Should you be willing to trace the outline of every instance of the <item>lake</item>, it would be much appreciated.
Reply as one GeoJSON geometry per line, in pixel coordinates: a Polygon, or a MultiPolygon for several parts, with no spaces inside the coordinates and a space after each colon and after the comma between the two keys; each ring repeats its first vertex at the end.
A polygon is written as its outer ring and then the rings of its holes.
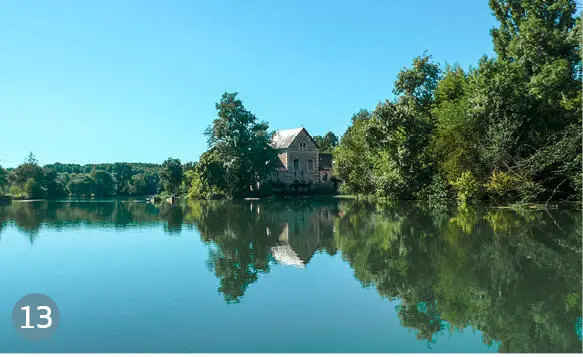
{"type": "Polygon", "coordinates": [[[366,203],[349,200],[315,198],[229,202],[221,201],[191,201],[157,206],[137,201],[110,200],[13,202],[0,207],[0,352],[582,352],[582,227],[581,211],[565,208],[550,210],[516,210],[481,207],[434,211],[422,203],[366,203]],[[31,293],[44,293],[54,300],[60,310],[60,324],[50,339],[27,341],[12,327],[12,310],[19,298],[31,293]]]}

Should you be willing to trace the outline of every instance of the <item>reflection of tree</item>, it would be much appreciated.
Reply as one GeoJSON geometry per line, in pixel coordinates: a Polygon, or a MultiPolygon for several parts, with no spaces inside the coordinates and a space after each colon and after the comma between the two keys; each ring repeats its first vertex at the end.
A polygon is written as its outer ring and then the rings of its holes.
{"type": "Polygon", "coordinates": [[[167,222],[165,229],[170,234],[178,234],[181,232],[184,221],[184,207],[177,205],[161,205],[159,211],[160,217],[167,222]]]}
{"type": "Polygon", "coordinates": [[[219,292],[223,294],[227,302],[239,302],[249,285],[258,280],[258,274],[269,272],[270,254],[270,248],[276,243],[277,237],[276,226],[269,215],[261,214],[259,206],[252,203],[233,203],[206,201],[189,202],[191,209],[189,218],[194,222],[201,234],[203,241],[213,244],[209,254],[209,265],[220,280],[219,292]]]}
{"type": "Polygon", "coordinates": [[[336,224],[338,244],[344,257],[354,268],[356,277],[365,285],[374,285],[381,296],[400,300],[399,315],[403,325],[416,330],[419,338],[433,342],[436,333],[447,328],[463,328],[470,325],[482,331],[485,344],[499,343],[499,350],[505,352],[581,352],[581,342],[575,327],[581,313],[581,216],[576,212],[565,211],[551,216],[544,212],[526,211],[463,209],[449,219],[435,219],[415,205],[373,207],[365,205],[347,204],[342,209],[336,224]]]}
{"type": "Polygon", "coordinates": [[[440,311],[437,306],[437,300],[430,301],[429,297],[425,296],[417,299],[413,299],[409,300],[405,297],[401,297],[402,302],[398,307],[398,313],[403,325],[408,327],[417,331],[417,337],[435,343],[434,336],[445,328],[446,326],[440,315],[440,311]],[[409,301],[420,301],[418,302],[410,303],[409,301]]]}
{"type": "Polygon", "coordinates": [[[435,343],[442,331],[470,326],[483,332],[484,344],[499,344],[499,350],[506,352],[581,352],[581,242],[582,230],[580,213],[571,211],[518,211],[467,207],[452,213],[445,211],[435,214],[422,205],[393,203],[373,204],[349,201],[303,200],[273,201],[192,201],[174,205],[150,205],[142,203],[117,201],[91,202],[15,202],[0,206],[0,228],[13,225],[33,239],[44,227],[67,229],[86,225],[119,229],[137,228],[145,226],[163,226],[167,233],[179,234],[186,225],[198,229],[202,240],[209,245],[209,266],[219,280],[219,291],[228,303],[238,303],[252,284],[274,264],[273,247],[291,248],[306,265],[316,252],[340,253],[354,270],[355,277],[365,286],[374,286],[382,297],[400,300],[398,313],[403,326],[415,330],[418,338],[435,343]]]}
{"type": "Polygon", "coordinates": [[[160,213],[161,208],[136,202],[112,201],[99,201],[73,201],[69,202],[47,201],[38,201],[28,202],[14,201],[7,205],[0,206],[0,222],[13,222],[18,229],[29,236],[33,242],[43,226],[60,229],[68,229],[86,225],[102,227],[113,227],[120,229],[136,228],[136,226],[159,225],[160,221],[164,219],[160,213]]]}
{"type": "Polygon", "coordinates": [[[239,302],[249,285],[257,281],[260,274],[269,272],[271,263],[275,261],[271,255],[272,247],[283,244],[281,240],[285,236],[285,243],[290,245],[307,262],[315,251],[324,250],[336,253],[332,228],[335,205],[328,202],[323,203],[302,201],[278,202],[230,202],[208,201],[191,201],[188,205],[188,212],[184,220],[194,223],[200,232],[204,242],[212,243],[209,255],[209,266],[220,280],[219,291],[228,303],[239,302]]]}
{"type": "Polygon", "coordinates": [[[8,215],[6,212],[8,211],[9,205],[9,204],[1,199],[0,200],[0,241],[2,238],[2,232],[5,227],[7,224],[8,219],[8,215]]]}
{"type": "Polygon", "coordinates": [[[46,213],[47,205],[45,201],[33,201],[25,204],[15,205],[12,213],[14,222],[20,227],[21,231],[27,235],[31,244],[33,244],[38,234],[46,213]]]}

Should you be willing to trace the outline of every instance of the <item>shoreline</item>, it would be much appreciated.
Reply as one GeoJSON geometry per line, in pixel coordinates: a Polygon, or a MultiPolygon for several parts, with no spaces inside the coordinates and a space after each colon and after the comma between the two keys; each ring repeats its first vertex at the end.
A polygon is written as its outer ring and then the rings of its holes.
{"type": "MultiPolygon", "coordinates": [[[[253,197],[214,199],[193,199],[185,197],[175,196],[174,198],[180,202],[197,201],[229,201],[233,202],[242,201],[252,202],[259,201],[305,200],[320,199],[349,200],[354,200],[369,203],[385,203],[394,202],[427,203],[427,200],[396,200],[374,197],[338,194],[336,195],[305,195],[277,196],[253,197]]],[[[8,196],[0,197],[0,204],[8,204],[12,202],[26,203],[39,202],[93,202],[97,203],[110,202],[122,202],[143,203],[156,205],[165,204],[173,204],[163,199],[157,203],[152,200],[154,196],[127,196],[119,197],[115,196],[105,197],[75,198],[76,197],[62,198],[22,199],[12,198],[8,196]]],[[[582,201],[551,201],[547,203],[541,202],[518,203],[518,202],[502,204],[498,203],[491,203],[487,201],[478,201],[466,205],[466,207],[485,207],[493,209],[501,209],[518,210],[522,209],[531,210],[552,210],[564,208],[583,210],[582,201]]],[[[449,208],[462,207],[454,200],[449,200],[444,202],[449,208]]]]}

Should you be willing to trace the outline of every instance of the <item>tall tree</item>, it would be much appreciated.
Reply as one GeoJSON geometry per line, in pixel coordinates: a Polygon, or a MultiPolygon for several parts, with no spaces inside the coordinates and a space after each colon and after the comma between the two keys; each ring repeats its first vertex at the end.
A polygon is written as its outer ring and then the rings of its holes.
{"type": "Polygon", "coordinates": [[[10,194],[14,197],[39,198],[44,198],[46,194],[46,190],[45,179],[43,169],[39,166],[37,161],[31,151],[23,163],[9,173],[10,189],[10,194]]]}
{"type": "Polygon", "coordinates": [[[413,100],[414,104],[420,106],[423,110],[427,110],[427,107],[432,104],[435,89],[440,78],[440,70],[439,66],[431,61],[431,56],[426,54],[421,55],[413,60],[413,64],[411,68],[404,68],[398,73],[393,92],[395,95],[400,96],[400,101],[406,101],[413,100]]]}
{"type": "Polygon", "coordinates": [[[6,189],[8,182],[7,173],[5,169],[3,169],[0,165],[0,193],[4,193],[6,189]]]}
{"type": "Polygon", "coordinates": [[[432,167],[428,151],[429,142],[434,123],[430,112],[441,71],[438,65],[432,62],[430,55],[425,55],[415,58],[411,68],[405,68],[400,71],[395,85],[394,93],[399,96],[394,104],[389,102],[379,104],[373,113],[370,130],[371,145],[384,153],[385,158],[381,167],[384,172],[388,167],[393,173],[382,180],[389,194],[401,198],[410,199],[429,182],[432,172],[432,167]]]}
{"type": "Polygon", "coordinates": [[[317,144],[321,153],[330,153],[334,150],[333,149],[337,147],[339,143],[339,139],[332,131],[328,131],[324,136],[314,136],[313,138],[314,140],[317,144]]]}
{"type": "Polygon", "coordinates": [[[27,157],[24,162],[25,163],[27,164],[38,165],[38,161],[35,156],[32,152],[29,152],[28,156],[27,154],[27,157]]]}
{"type": "Polygon", "coordinates": [[[571,74],[577,72],[577,63],[580,63],[579,44],[581,33],[572,33],[580,19],[574,16],[577,11],[577,4],[575,0],[531,0],[527,1],[507,0],[489,0],[489,4],[496,18],[499,22],[499,27],[491,30],[495,50],[501,60],[511,62],[517,62],[530,73],[541,71],[547,65],[559,59],[565,60],[569,65],[571,74]]]}
{"type": "Polygon", "coordinates": [[[100,170],[93,170],[90,175],[94,181],[94,185],[93,192],[96,196],[100,197],[105,196],[110,196],[114,194],[115,190],[114,180],[111,175],[107,172],[100,170]]]}
{"type": "Polygon", "coordinates": [[[334,175],[343,180],[342,190],[347,193],[364,194],[369,194],[374,193],[375,187],[375,183],[373,177],[374,162],[373,161],[373,153],[366,138],[366,128],[371,117],[371,113],[366,110],[361,110],[352,116],[352,124],[347,130],[340,140],[340,144],[335,151],[335,163],[333,167],[334,175]]]}
{"type": "Polygon", "coordinates": [[[575,197],[580,201],[581,183],[581,52],[581,18],[576,16],[576,2],[571,0],[549,0],[515,1],[491,0],[490,5],[500,23],[499,28],[492,30],[494,46],[499,58],[494,61],[482,61],[479,70],[480,80],[473,86],[471,98],[477,122],[483,123],[484,127],[481,136],[484,143],[483,158],[490,172],[508,171],[517,176],[520,182],[528,182],[529,199],[551,199],[557,194],[565,199],[571,192],[580,192],[575,197]]]}
{"type": "Polygon", "coordinates": [[[224,165],[225,173],[225,184],[224,191],[231,196],[242,196],[255,188],[255,184],[272,172],[276,157],[276,151],[270,145],[272,134],[268,132],[268,125],[265,121],[259,122],[254,114],[245,108],[241,100],[237,98],[237,93],[224,93],[216,106],[218,116],[205,132],[207,136],[210,149],[215,150],[218,158],[224,165]]]}
{"type": "Polygon", "coordinates": [[[353,124],[342,139],[336,153],[337,176],[345,182],[345,187],[357,191],[352,193],[372,194],[410,200],[430,180],[432,171],[428,148],[430,137],[433,127],[430,110],[440,73],[439,67],[431,61],[430,55],[414,58],[413,67],[404,69],[399,73],[394,92],[398,96],[395,102],[387,101],[379,103],[368,119],[353,118],[353,124]],[[351,165],[358,170],[349,169],[351,165]]]}
{"type": "Polygon", "coordinates": [[[117,162],[113,164],[112,170],[113,176],[115,182],[116,190],[116,195],[128,195],[130,192],[130,182],[133,172],[132,168],[129,164],[117,162]]]}
{"type": "Polygon", "coordinates": [[[88,197],[92,195],[94,191],[95,185],[95,180],[88,174],[81,173],[79,174],[73,174],[70,181],[67,184],[67,188],[72,196],[81,196],[88,197]]]}
{"type": "Polygon", "coordinates": [[[60,180],[58,175],[56,171],[50,168],[43,167],[44,179],[44,183],[46,187],[46,196],[49,198],[55,198],[64,197],[68,195],[65,183],[61,180],[60,180]]]}
{"type": "Polygon", "coordinates": [[[164,161],[160,169],[159,175],[160,177],[160,185],[164,192],[172,195],[176,195],[180,186],[182,179],[183,171],[181,163],[179,159],[168,158],[168,159],[164,161]]]}

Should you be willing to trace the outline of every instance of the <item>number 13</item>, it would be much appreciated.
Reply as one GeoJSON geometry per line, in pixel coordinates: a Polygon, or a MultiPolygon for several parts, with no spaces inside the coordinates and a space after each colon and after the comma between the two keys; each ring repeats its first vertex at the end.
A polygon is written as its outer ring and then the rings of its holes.
{"type": "MultiPolygon", "coordinates": [[[[52,326],[51,309],[49,306],[37,306],[37,311],[43,310],[47,313],[38,317],[47,321],[47,324],[37,324],[35,327],[43,329],[48,328],[52,326]]],[[[29,329],[36,328],[30,324],[30,306],[24,306],[19,309],[25,311],[25,325],[20,327],[24,329],[29,329]]]]}

